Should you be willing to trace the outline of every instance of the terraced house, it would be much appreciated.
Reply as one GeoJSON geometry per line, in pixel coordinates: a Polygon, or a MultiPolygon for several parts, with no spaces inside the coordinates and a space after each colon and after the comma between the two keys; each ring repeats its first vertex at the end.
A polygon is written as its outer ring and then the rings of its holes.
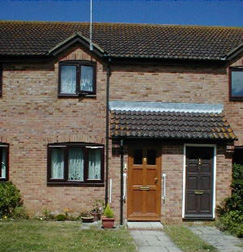
{"type": "Polygon", "coordinates": [[[25,205],[30,213],[34,214],[45,209],[62,211],[67,207],[76,213],[91,207],[95,199],[103,199],[114,208],[117,221],[148,221],[179,222],[190,219],[214,219],[216,206],[230,194],[230,187],[233,161],[242,162],[243,152],[243,28],[163,25],[147,25],[94,23],[93,28],[93,48],[90,47],[88,23],[29,22],[0,21],[0,155],[1,161],[0,178],[2,182],[9,180],[13,181],[21,191],[25,205]]]}

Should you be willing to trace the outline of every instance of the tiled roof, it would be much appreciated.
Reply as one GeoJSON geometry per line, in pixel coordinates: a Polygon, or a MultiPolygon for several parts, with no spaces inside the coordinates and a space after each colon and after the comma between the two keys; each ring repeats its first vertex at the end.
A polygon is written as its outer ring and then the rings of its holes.
{"type": "Polygon", "coordinates": [[[234,140],[236,138],[230,126],[227,122],[222,112],[210,112],[210,110],[202,112],[186,112],[173,111],[175,112],[167,111],[146,111],[140,110],[140,111],[124,109],[126,110],[118,110],[114,107],[111,107],[110,116],[110,125],[111,137],[146,138],[180,139],[190,139],[213,140],[234,140]]]}
{"type": "MultiPolygon", "coordinates": [[[[139,58],[179,59],[220,60],[233,51],[242,47],[243,39],[243,28],[217,27],[190,26],[168,25],[115,24],[104,23],[95,23],[93,26],[93,40],[98,46],[104,50],[106,56],[118,57],[139,58]]],[[[89,23],[38,22],[0,21],[0,55],[27,56],[47,56],[49,51],[76,33],[83,34],[81,35],[89,39],[89,23]]]]}

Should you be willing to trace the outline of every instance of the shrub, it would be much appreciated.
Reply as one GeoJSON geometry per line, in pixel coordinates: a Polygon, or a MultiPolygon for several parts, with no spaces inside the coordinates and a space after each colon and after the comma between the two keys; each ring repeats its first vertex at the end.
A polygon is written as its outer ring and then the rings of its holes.
{"type": "Polygon", "coordinates": [[[232,196],[225,199],[222,205],[223,206],[218,207],[219,221],[220,222],[217,222],[218,227],[223,231],[227,230],[232,233],[237,235],[239,237],[243,237],[243,166],[238,164],[234,164],[233,169],[233,181],[231,185],[232,191],[232,196]]]}
{"type": "Polygon", "coordinates": [[[21,207],[23,205],[23,201],[22,203],[20,192],[15,185],[11,182],[8,182],[4,183],[0,183],[0,218],[4,217],[2,216],[13,217],[15,210],[17,207],[21,207]]]}
{"type": "Polygon", "coordinates": [[[24,219],[29,219],[29,216],[25,208],[26,207],[20,206],[15,208],[12,216],[14,219],[19,219],[17,220],[24,219]]]}
{"type": "Polygon", "coordinates": [[[114,218],[114,214],[112,210],[113,209],[111,209],[109,204],[108,203],[104,211],[104,216],[108,218],[114,218]]]}
{"type": "Polygon", "coordinates": [[[51,220],[55,219],[55,217],[51,212],[50,210],[46,209],[45,208],[42,212],[43,216],[43,219],[46,220],[51,220]]]}
{"type": "Polygon", "coordinates": [[[64,214],[59,214],[55,216],[55,219],[58,221],[63,221],[67,220],[66,215],[64,214]]]}

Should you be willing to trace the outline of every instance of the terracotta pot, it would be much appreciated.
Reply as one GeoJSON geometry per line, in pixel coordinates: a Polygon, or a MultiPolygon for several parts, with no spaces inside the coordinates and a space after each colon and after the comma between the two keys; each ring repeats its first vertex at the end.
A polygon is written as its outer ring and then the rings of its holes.
{"type": "Polygon", "coordinates": [[[94,221],[96,221],[100,220],[101,216],[102,215],[98,212],[91,212],[91,214],[94,218],[94,221]]]}
{"type": "Polygon", "coordinates": [[[90,223],[94,221],[94,217],[93,216],[89,216],[87,217],[81,216],[82,222],[86,223],[90,223]]]}
{"type": "Polygon", "coordinates": [[[102,217],[102,224],[103,228],[110,229],[114,227],[114,223],[115,219],[113,218],[102,217]]]}

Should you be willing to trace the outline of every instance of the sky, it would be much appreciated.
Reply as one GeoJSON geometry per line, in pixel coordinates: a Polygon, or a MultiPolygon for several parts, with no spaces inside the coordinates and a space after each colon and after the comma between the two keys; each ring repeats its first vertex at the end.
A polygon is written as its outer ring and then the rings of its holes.
{"type": "MultiPolygon", "coordinates": [[[[243,0],[93,0],[93,22],[131,23],[162,24],[196,25],[219,26],[232,26],[243,27],[243,0]]],[[[0,0],[0,20],[56,21],[81,22],[89,22],[90,14],[90,0],[28,0],[0,0]]]]}

